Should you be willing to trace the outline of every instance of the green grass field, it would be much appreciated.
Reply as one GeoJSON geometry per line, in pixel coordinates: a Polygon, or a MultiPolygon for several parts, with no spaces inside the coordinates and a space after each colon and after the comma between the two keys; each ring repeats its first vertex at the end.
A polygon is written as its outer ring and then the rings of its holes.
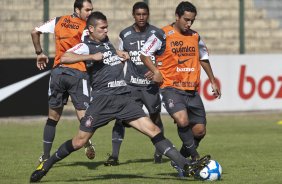
{"type": "MultiPolygon", "coordinates": [[[[207,134],[205,138],[201,143],[199,151],[202,155],[209,154],[222,165],[223,169],[222,180],[215,183],[224,184],[257,184],[261,183],[270,184],[275,184],[282,183],[282,161],[281,157],[282,153],[282,125],[276,123],[282,119],[282,113],[274,113],[256,114],[252,113],[243,115],[234,113],[230,115],[208,114],[208,121],[207,134]]],[[[111,153],[111,132],[113,123],[110,124],[98,130],[93,138],[96,148],[97,155],[93,161],[89,161],[84,154],[84,150],[80,150],[74,153],[62,161],[56,164],[42,180],[41,183],[86,183],[113,184],[138,183],[151,184],[162,183],[167,184],[171,183],[175,184],[180,183],[208,183],[201,181],[196,181],[190,178],[182,180],[177,179],[176,171],[170,167],[169,159],[165,159],[163,164],[153,164],[152,158],[154,150],[152,144],[148,138],[131,128],[127,129],[125,139],[122,146],[119,160],[122,165],[114,167],[105,167],[103,163],[107,157],[107,153],[111,153]]],[[[1,146],[0,153],[0,183],[6,184],[13,183],[18,184],[29,183],[29,177],[38,164],[38,158],[42,151],[42,135],[45,118],[37,120],[18,119],[20,121],[0,119],[0,142],[1,146]]],[[[53,151],[63,142],[69,139],[77,132],[78,126],[78,120],[62,119],[58,126],[53,151]]],[[[177,134],[175,126],[169,117],[163,115],[163,120],[165,128],[165,135],[179,148],[181,144],[177,134]]]]}

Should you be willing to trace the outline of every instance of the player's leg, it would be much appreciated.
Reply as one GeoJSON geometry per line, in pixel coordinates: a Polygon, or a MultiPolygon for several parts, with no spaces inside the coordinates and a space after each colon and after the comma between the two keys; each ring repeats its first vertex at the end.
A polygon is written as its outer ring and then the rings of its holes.
{"type": "MultiPolygon", "coordinates": [[[[196,91],[195,95],[187,97],[189,98],[188,111],[190,126],[192,130],[194,138],[194,143],[196,148],[198,147],[199,143],[206,133],[206,115],[205,111],[204,106],[200,97],[198,93],[196,91]]],[[[186,151],[186,155],[187,154],[186,147],[183,145],[181,149],[181,153],[185,154],[186,151]]],[[[187,155],[188,157],[191,156],[191,157],[193,160],[197,159],[197,157],[193,157],[193,155],[187,155]]]]}
{"type": "Polygon", "coordinates": [[[181,155],[170,141],[164,137],[159,128],[147,117],[142,117],[135,120],[131,120],[129,123],[130,125],[142,133],[146,135],[151,138],[151,140],[155,147],[157,149],[164,155],[171,159],[178,166],[182,173],[183,172],[184,172],[190,176],[190,175],[194,175],[197,170],[201,167],[202,167],[202,164],[206,164],[206,159],[201,160],[201,164],[200,162],[196,162],[192,163],[181,155]]]}
{"type": "Polygon", "coordinates": [[[198,148],[199,144],[204,137],[205,137],[206,133],[206,125],[203,123],[196,123],[198,124],[193,124],[192,126],[192,130],[194,137],[194,141],[197,148],[198,148]]]}
{"type": "MultiPolygon", "coordinates": [[[[84,117],[85,113],[86,110],[89,105],[90,99],[90,86],[89,82],[86,78],[85,74],[81,72],[77,71],[74,73],[78,75],[76,76],[66,76],[65,80],[64,82],[70,84],[67,86],[71,86],[68,90],[72,100],[72,102],[76,110],[76,114],[79,121],[84,117]]],[[[94,159],[96,155],[95,148],[90,138],[84,146],[85,148],[85,155],[86,155],[88,159],[94,159]]]]}
{"type": "Polygon", "coordinates": [[[190,124],[189,126],[188,114],[186,109],[182,110],[181,110],[173,114],[172,113],[172,117],[175,121],[177,125],[177,129],[178,133],[179,136],[182,141],[185,152],[184,153],[182,148],[181,150],[181,154],[185,157],[188,155],[189,155],[194,158],[198,158],[199,156],[198,151],[197,153],[196,146],[194,140],[194,136],[190,124]]]}
{"type": "Polygon", "coordinates": [[[64,105],[67,101],[68,95],[60,88],[62,87],[59,83],[61,76],[56,74],[56,73],[53,68],[50,76],[48,94],[48,101],[49,107],[48,114],[48,118],[45,125],[43,132],[43,155],[39,157],[39,162],[41,162],[49,158],[53,142],[55,137],[56,131],[56,127],[61,116],[63,109],[64,105]]]}
{"type": "MultiPolygon", "coordinates": [[[[160,114],[160,112],[156,112],[158,113],[150,114],[150,119],[152,120],[154,124],[158,126],[163,134],[164,134],[164,130],[163,125],[160,114]]],[[[162,163],[162,155],[156,148],[154,155],[154,163],[159,164],[157,163],[162,163]]]]}
{"type": "Polygon", "coordinates": [[[125,133],[125,129],[124,125],[123,125],[121,120],[116,120],[116,121],[113,127],[112,132],[112,154],[108,157],[107,161],[105,161],[104,165],[107,166],[114,166],[119,165],[119,160],[118,160],[120,148],[123,140],[124,138],[125,133]]]}
{"type": "MultiPolygon", "coordinates": [[[[158,126],[163,134],[164,134],[164,130],[163,125],[160,114],[161,110],[161,101],[159,91],[159,87],[155,85],[149,85],[151,86],[147,86],[146,89],[142,90],[142,94],[141,99],[143,103],[147,109],[149,113],[150,118],[153,122],[154,124],[158,126]]],[[[156,148],[154,155],[154,163],[161,163],[162,161],[162,155],[156,148]]]]}
{"type": "Polygon", "coordinates": [[[164,89],[163,91],[162,89],[163,100],[165,107],[167,111],[174,120],[177,126],[178,135],[182,141],[185,153],[182,148],[181,153],[185,158],[187,155],[191,155],[194,157],[198,157],[199,155],[197,151],[195,146],[193,133],[191,128],[189,125],[189,118],[187,110],[188,96],[185,91],[178,91],[175,89],[164,89]]]}
{"type": "Polygon", "coordinates": [[[84,146],[86,142],[90,139],[93,134],[92,132],[85,132],[81,130],[79,130],[78,134],[72,139],[69,140],[63,143],[55,153],[48,159],[42,162],[32,174],[30,178],[30,182],[37,182],[41,180],[47,173],[52,167],[55,163],[63,159],[69,155],[73,152],[77,150],[78,150],[84,146]]]}

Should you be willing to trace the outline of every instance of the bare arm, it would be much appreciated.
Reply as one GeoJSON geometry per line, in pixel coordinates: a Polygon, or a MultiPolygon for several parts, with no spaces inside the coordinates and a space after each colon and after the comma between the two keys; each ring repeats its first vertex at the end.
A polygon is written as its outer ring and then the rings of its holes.
{"type": "Polygon", "coordinates": [[[127,60],[131,58],[130,57],[128,53],[128,52],[120,50],[116,50],[117,54],[119,57],[125,59],[123,60],[127,60]]]}
{"type": "Polygon", "coordinates": [[[38,54],[37,55],[37,62],[36,64],[39,70],[41,70],[45,68],[47,63],[49,62],[49,60],[47,56],[43,53],[40,41],[40,34],[42,34],[42,33],[34,29],[35,30],[32,30],[31,34],[32,40],[34,47],[36,53],[40,53],[38,54]]]}
{"type": "Polygon", "coordinates": [[[95,54],[85,55],[76,54],[71,52],[65,52],[61,57],[61,63],[66,64],[76,63],[81,61],[90,60],[101,61],[103,58],[103,54],[100,52],[95,54]]]}
{"type": "Polygon", "coordinates": [[[141,60],[144,64],[151,72],[146,73],[145,75],[148,79],[152,80],[157,83],[161,83],[163,82],[163,78],[160,72],[157,68],[153,63],[150,56],[146,56],[142,54],[141,53],[140,58],[141,60]]]}
{"type": "Polygon", "coordinates": [[[201,65],[206,73],[211,83],[214,95],[216,98],[220,99],[221,95],[221,92],[216,82],[211,66],[209,60],[202,60],[200,61],[201,65]]]}

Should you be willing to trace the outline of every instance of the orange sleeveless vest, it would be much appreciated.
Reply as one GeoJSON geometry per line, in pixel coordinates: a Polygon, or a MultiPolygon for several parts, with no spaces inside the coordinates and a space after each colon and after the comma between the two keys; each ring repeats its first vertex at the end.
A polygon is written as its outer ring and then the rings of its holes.
{"type": "Polygon", "coordinates": [[[199,60],[199,37],[198,33],[192,31],[190,35],[183,35],[178,32],[170,25],[162,28],[166,35],[166,48],[163,54],[156,56],[157,65],[163,77],[163,82],[159,88],[171,87],[176,88],[182,90],[198,90],[200,79],[201,66],[199,60]]]}
{"type": "MultiPolygon", "coordinates": [[[[81,38],[83,31],[84,30],[86,26],[86,22],[77,17],[75,17],[71,15],[65,15],[67,16],[62,16],[56,24],[55,29],[55,36],[56,50],[56,54],[53,67],[54,67],[60,64],[60,59],[63,54],[69,49],[81,42],[81,38]]],[[[62,64],[62,66],[64,66],[82,71],[86,71],[85,63],[82,61],[77,63],[71,64],[62,64]]]]}

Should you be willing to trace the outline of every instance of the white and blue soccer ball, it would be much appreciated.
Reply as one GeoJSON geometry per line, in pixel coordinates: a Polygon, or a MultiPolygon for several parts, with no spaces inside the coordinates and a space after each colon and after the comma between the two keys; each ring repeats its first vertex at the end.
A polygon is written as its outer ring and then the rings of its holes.
{"type": "Polygon", "coordinates": [[[221,178],[222,172],[222,168],[220,164],[216,161],[214,160],[210,160],[208,164],[199,172],[199,175],[202,180],[210,181],[214,181],[222,179],[221,178]]]}

